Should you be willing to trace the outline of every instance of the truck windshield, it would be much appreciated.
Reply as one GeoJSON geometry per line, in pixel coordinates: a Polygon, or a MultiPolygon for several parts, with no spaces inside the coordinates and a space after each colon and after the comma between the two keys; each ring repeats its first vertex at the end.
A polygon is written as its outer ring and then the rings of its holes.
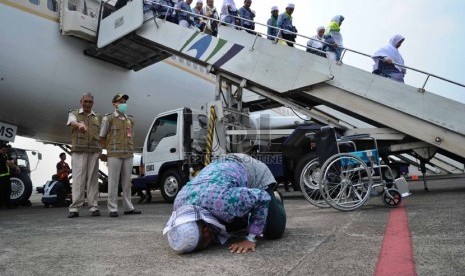
{"type": "Polygon", "coordinates": [[[26,151],[18,149],[12,149],[9,155],[15,162],[16,165],[21,168],[25,168],[29,169],[29,160],[26,151]]]}

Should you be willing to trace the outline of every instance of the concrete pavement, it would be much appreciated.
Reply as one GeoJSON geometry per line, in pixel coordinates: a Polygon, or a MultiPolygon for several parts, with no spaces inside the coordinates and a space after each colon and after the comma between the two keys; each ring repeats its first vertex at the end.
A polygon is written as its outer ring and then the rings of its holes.
{"type": "MultiPolygon", "coordinates": [[[[67,219],[68,208],[42,208],[39,195],[33,195],[33,206],[9,210],[0,210],[0,275],[205,275],[374,275],[390,211],[383,204],[380,197],[372,197],[363,208],[353,212],[344,213],[333,209],[319,209],[311,205],[297,192],[283,193],[288,219],[287,229],[283,238],[276,241],[259,240],[256,253],[236,254],[229,253],[226,246],[215,246],[205,251],[187,255],[178,255],[171,250],[162,234],[162,230],[171,213],[172,206],[163,202],[159,192],[154,192],[154,202],[150,204],[135,204],[144,214],[128,216],[121,213],[119,218],[109,218],[105,198],[100,199],[101,217],[91,217],[86,210],[81,210],[79,218],[67,219]]],[[[465,177],[429,180],[430,192],[423,192],[422,182],[410,182],[412,196],[405,200],[412,240],[415,266],[418,275],[465,275],[465,177]]]]}

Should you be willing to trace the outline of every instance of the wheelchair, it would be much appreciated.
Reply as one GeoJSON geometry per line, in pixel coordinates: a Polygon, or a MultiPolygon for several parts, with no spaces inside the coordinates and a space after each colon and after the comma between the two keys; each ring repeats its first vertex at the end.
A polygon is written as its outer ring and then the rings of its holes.
{"type": "Polygon", "coordinates": [[[321,208],[332,207],[341,211],[351,211],[362,207],[372,195],[381,195],[383,203],[388,207],[396,207],[400,205],[403,197],[409,195],[406,181],[402,179],[394,180],[394,175],[389,166],[381,164],[376,138],[366,134],[337,137],[334,129],[329,127],[323,127],[316,137],[316,146],[319,160],[313,160],[307,164],[305,173],[301,180],[301,188],[306,199],[312,204],[321,208]],[[397,186],[401,186],[402,194],[397,186]],[[358,150],[359,145],[364,150],[358,150]]]}
{"type": "Polygon", "coordinates": [[[308,202],[317,207],[322,208],[328,208],[330,207],[320,192],[319,187],[319,181],[321,173],[321,167],[319,162],[319,158],[315,158],[306,164],[302,172],[300,179],[300,185],[301,191],[308,202]]]}

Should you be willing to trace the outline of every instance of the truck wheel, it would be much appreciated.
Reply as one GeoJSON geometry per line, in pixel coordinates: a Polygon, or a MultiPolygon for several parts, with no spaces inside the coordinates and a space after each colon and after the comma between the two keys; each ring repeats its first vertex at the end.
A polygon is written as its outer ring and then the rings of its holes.
{"type": "Polygon", "coordinates": [[[161,193],[165,201],[169,203],[173,203],[176,197],[176,196],[183,185],[183,179],[178,171],[174,169],[170,169],[163,174],[161,185],[161,193]]]}
{"type": "Polygon", "coordinates": [[[309,153],[305,155],[297,162],[297,166],[295,167],[294,176],[294,181],[292,182],[292,186],[295,192],[296,191],[300,191],[301,189],[300,183],[301,175],[305,167],[309,162],[317,157],[316,153],[309,153]]]}
{"type": "Polygon", "coordinates": [[[17,206],[21,205],[26,204],[30,197],[32,193],[32,183],[30,179],[27,175],[28,174],[18,174],[20,175],[15,175],[10,178],[11,184],[11,188],[10,203],[17,206]]]}

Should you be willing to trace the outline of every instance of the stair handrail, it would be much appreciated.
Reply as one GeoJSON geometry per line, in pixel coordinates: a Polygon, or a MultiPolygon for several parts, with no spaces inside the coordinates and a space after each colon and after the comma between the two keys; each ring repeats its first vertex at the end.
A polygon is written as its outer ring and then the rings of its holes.
{"type": "MultiPolygon", "coordinates": [[[[315,48],[309,47],[306,45],[299,44],[299,43],[287,40],[279,36],[281,32],[286,31],[287,33],[296,35],[296,36],[311,40],[317,41],[324,44],[331,46],[329,43],[322,41],[303,35],[287,30],[283,30],[283,29],[258,22],[244,18],[232,15],[227,15],[235,19],[248,21],[261,26],[268,28],[278,29],[278,35],[276,36],[269,35],[265,33],[252,30],[255,34],[256,38],[263,35],[266,37],[270,36],[270,37],[274,38],[274,43],[276,43],[280,40],[291,43],[298,46],[302,47],[306,49],[311,49],[324,54],[326,52],[315,48]]],[[[441,76],[408,66],[392,62],[394,65],[417,72],[426,76],[425,80],[422,87],[417,89],[421,92],[425,92],[425,87],[430,78],[431,77],[456,85],[465,88],[465,84],[454,81],[441,76]]],[[[182,10],[183,13],[189,14],[196,17],[200,17],[209,20],[217,22],[220,24],[229,26],[237,29],[244,30],[251,30],[247,28],[233,24],[222,21],[221,20],[190,12],[182,10]]],[[[341,61],[347,51],[363,56],[367,57],[371,59],[380,59],[371,55],[355,50],[350,48],[344,47],[341,56],[341,61]]],[[[164,7],[176,11],[180,11],[174,7],[160,3],[156,0],[142,0],[146,3],[150,3],[155,5],[159,5],[164,7]]],[[[164,19],[166,21],[166,15],[164,19]]],[[[255,46],[256,39],[255,40],[254,44],[255,46]]]]}

